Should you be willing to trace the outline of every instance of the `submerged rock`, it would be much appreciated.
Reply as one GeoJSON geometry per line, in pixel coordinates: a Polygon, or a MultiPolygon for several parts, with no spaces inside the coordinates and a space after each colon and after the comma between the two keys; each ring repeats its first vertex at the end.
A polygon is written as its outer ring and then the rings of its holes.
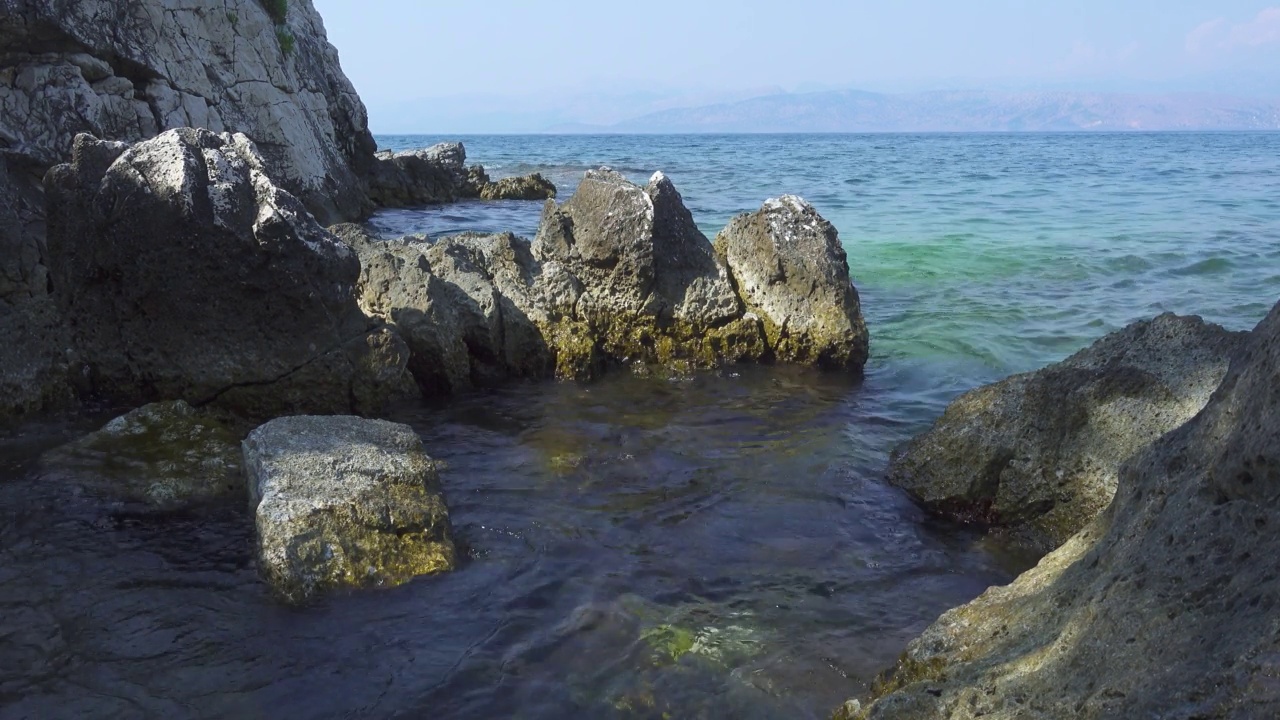
{"type": "Polygon", "coordinates": [[[1060,363],[971,391],[953,402],[931,429],[895,452],[888,470],[889,481],[907,491],[930,509],[958,519],[1000,524],[1046,552],[1078,532],[1112,501],[1121,465],[1154,440],[1187,421],[1203,408],[1227,371],[1231,359],[1247,338],[1247,333],[1233,333],[1195,317],[1167,315],[1136,323],[1106,337],[1060,363]]]}
{"type": "Polygon", "coordinates": [[[182,400],[148,405],[114,419],[98,431],[45,454],[41,460],[43,468],[104,495],[162,510],[188,508],[215,500],[244,496],[244,482],[239,444],[240,434],[226,422],[193,408],[182,400]]]}
{"type": "Polygon", "coordinates": [[[1280,583],[1274,566],[1280,547],[1280,435],[1280,308],[1278,304],[1253,332],[1204,410],[1124,464],[1114,502],[1097,519],[1009,586],[992,588],[973,602],[949,612],[910,645],[875,701],[859,715],[878,720],[930,718],[1106,718],[1171,717],[1255,718],[1280,716],[1280,694],[1275,687],[1280,661],[1274,629],[1280,614],[1280,583]]]}
{"type": "Polygon", "coordinates": [[[479,186],[479,198],[486,200],[545,200],[555,198],[557,193],[555,185],[538,173],[524,176],[503,178],[495,182],[486,182],[479,186]]]}
{"type": "Polygon", "coordinates": [[[759,211],[734,217],[716,238],[715,249],[725,261],[748,311],[763,319],[769,346],[778,361],[845,370],[861,370],[867,359],[869,339],[861,311],[859,296],[851,281],[846,254],[839,241],[836,229],[803,199],[790,195],[766,201],[759,211]]]}
{"type": "Polygon", "coordinates": [[[84,365],[90,393],[125,404],[179,398],[198,405],[214,402],[249,416],[262,417],[291,412],[369,412],[400,390],[408,352],[401,341],[361,313],[354,293],[360,270],[356,254],[318,225],[298,200],[272,182],[253,143],[243,136],[180,128],[131,147],[80,136],[72,163],[54,168],[46,178],[50,216],[48,246],[55,296],[84,365]]]}
{"type": "Polygon", "coordinates": [[[418,576],[454,569],[455,557],[448,516],[434,466],[412,428],[390,422],[349,417],[291,417],[277,419],[253,431],[243,443],[244,462],[248,478],[251,510],[255,513],[260,573],[280,597],[290,602],[302,602],[320,592],[337,588],[400,584],[418,576]]]}

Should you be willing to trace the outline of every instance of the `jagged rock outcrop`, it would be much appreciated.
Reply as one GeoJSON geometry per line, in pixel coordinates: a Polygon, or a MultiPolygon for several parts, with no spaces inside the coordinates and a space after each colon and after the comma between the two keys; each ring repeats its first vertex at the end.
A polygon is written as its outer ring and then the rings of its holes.
{"type": "Polygon", "coordinates": [[[1138,322],[1105,337],[1061,363],[971,391],[954,401],[932,428],[893,453],[887,477],[934,511],[964,520],[988,522],[1005,527],[1046,552],[1078,532],[1111,502],[1121,466],[1155,439],[1189,420],[1203,408],[1227,371],[1231,358],[1247,339],[1247,333],[1233,333],[1197,318],[1164,314],[1152,320],[1138,322]]]}
{"type": "Polygon", "coordinates": [[[769,344],[777,360],[837,369],[860,369],[866,362],[869,344],[857,291],[851,283],[846,254],[839,241],[836,229],[803,199],[790,195],[767,201],[759,211],[734,217],[716,238],[715,249],[725,261],[748,310],[763,320],[769,344]]]}
{"type": "Polygon", "coordinates": [[[137,503],[152,509],[169,510],[193,507],[210,501],[244,497],[245,490],[239,443],[242,436],[229,422],[179,401],[146,405],[113,420],[97,431],[44,455],[41,459],[43,472],[81,485],[107,498],[137,503]]]}
{"type": "Polygon", "coordinates": [[[178,398],[196,405],[215,403],[254,418],[297,412],[369,412],[403,388],[408,351],[398,337],[360,312],[354,292],[361,268],[354,252],[319,226],[297,198],[273,184],[253,143],[246,136],[179,128],[132,147],[78,136],[72,163],[54,168],[45,179],[49,206],[49,259],[56,300],[68,324],[91,394],[121,402],[137,403],[178,398]]]}
{"type": "MultiPolygon", "coordinates": [[[[587,379],[616,364],[678,372],[744,361],[771,361],[776,357],[760,317],[747,312],[714,248],[697,227],[672,183],[660,173],[642,188],[609,169],[588,172],[576,193],[562,205],[547,203],[537,237],[532,243],[512,235],[462,235],[431,243],[424,240],[377,242],[353,225],[333,229],[362,256],[361,301],[365,311],[394,323],[414,350],[410,368],[427,394],[454,392],[507,379],[554,376],[587,379]]],[[[809,274],[805,293],[856,296],[844,265],[844,274],[826,272],[809,274]],[[845,286],[834,290],[817,287],[827,283],[845,286]]],[[[866,332],[857,314],[846,344],[865,343],[866,332]]],[[[818,358],[789,353],[783,360],[816,363],[818,358]]],[[[860,371],[861,363],[850,360],[842,369],[860,371]]],[[[759,252],[779,252],[770,245],[759,252]]]]}
{"type": "Polygon", "coordinates": [[[349,417],[289,417],[277,419],[253,431],[243,443],[244,464],[248,477],[251,507],[256,521],[259,570],[276,594],[288,602],[302,602],[318,593],[335,588],[401,584],[416,576],[451,570],[456,563],[448,515],[434,466],[412,428],[390,422],[349,417]]]}
{"type": "Polygon", "coordinates": [[[1274,681],[1280,671],[1280,645],[1275,630],[1280,613],[1280,580],[1273,563],[1280,551],[1280,321],[1279,304],[1254,331],[1202,413],[1160,439],[1123,466],[1114,503],[1090,525],[1009,586],[992,588],[973,602],[949,612],[909,646],[893,675],[879,689],[880,698],[855,715],[880,720],[936,718],[1208,718],[1280,717],[1280,695],[1274,681]]]}
{"type": "Polygon", "coordinates": [[[557,193],[555,185],[538,173],[523,176],[502,178],[495,182],[485,182],[480,187],[480,198],[486,200],[545,200],[555,198],[557,193]]]}
{"type": "Polygon", "coordinates": [[[409,368],[426,395],[444,395],[497,384],[512,378],[549,378],[554,368],[553,356],[535,320],[526,315],[526,311],[539,312],[531,294],[537,292],[534,281],[535,266],[527,242],[512,235],[467,235],[445,238],[433,243],[409,240],[383,242],[369,238],[359,226],[347,225],[333,228],[336,235],[356,249],[362,262],[361,303],[365,311],[392,322],[412,350],[409,368]]]}
{"type": "Polygon", "coordinates": [[[366,110],[340,68],[336,51],[327,41],[322,20],[309,0],[288,0],[285,15],[274,19],[259,0],[228,0],[216,3],[162,3],[155,0],[80,0],[68,3],[51,0],[11,0],[0,5],[0,147],[44,168],[67,161],[74,137],[81,132],[112,140],[135,142],[176,127],[193,127],[245,133],[258,144],[273,179],[300,199],[321,220],[328,223],[360,217],[372,208],[364,190],[364,178],[371,170],[376,146],[367,128],[366,110]]]}
{"type": "Polygon", "coordinates": [[[723,264],[718,261],[709,241],[698,229],[675,186],[661,173],[655,174],[646,187],[637,186],[618,173],[606,168],[587,173],[574,195],[561,205],[548,202],[532,247],[533,257],[545,267],[552,266],[571,275],[577,283],[562,283],[547,295],[548,308],[555,314],[583,327],[572,335],[578,342],[556,343],[561,374],[585,376],[609,361],[634,362],[672,367],[708,367],[726,363],[767,358],[759,318],[746,315],[723,264]]]}
{"type": "Polygon", "coordinates": [[[425,149],[396,152],[379,152],[369,180],[370,197],[379,207],[408,207],[450,203],[463,199],[499,200],[504,199],[540,200],[556,197],[556,186],[539,174],[503,179],[493,183],[482,166],[466,166],[466,152],[463,143],[440,143],[425,149]]]}

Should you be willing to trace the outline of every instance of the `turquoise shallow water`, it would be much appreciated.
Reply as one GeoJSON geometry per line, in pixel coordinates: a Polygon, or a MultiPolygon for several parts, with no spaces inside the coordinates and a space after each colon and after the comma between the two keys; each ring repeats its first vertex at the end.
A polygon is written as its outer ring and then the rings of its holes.
{"type": "MultiPolygon", "coordinates": [[[[928,424],[959,391],[1057,360],[1111,329],[1164,310],[1197,312],[1233,328],[1249,328],[1280,295],[1280,135],[894,136],[790,137],[465,137],[472,158],[498,175],[542,171],[568,193],[587,167],[609,163],[641,181],[658,168],[670,174],[708,234],[767,197],[793,191],[811,200],[842,232],[872,335],[872,359],[862,380],[791,368],[732,368],[675,382],[617,374],[595,384],[536,383],[396,409],[391,418],[411,424],[444,467],[441,475],[463,560],[459,571],[389,590],[331,595],[302,610],[280,608],[258,583],[244,502],[191,514],[157,516],[81,490],[78,479],[43,470],[35,461],[39,451],[95,426],[53,424],[0,440],[0,718],[741,718],[823,718],[896,658],[908,640],[945,610],[1013,577],[1029,560],[971,531],[932,521],[881,479],[890,449],[928,424]]],[[[373,221],[386,232],[535,231],[540,203],[476,203],[382,213],[373,221]]],[[[424,146],[436,138],[381,138],[387,147],[424,146]]]]}

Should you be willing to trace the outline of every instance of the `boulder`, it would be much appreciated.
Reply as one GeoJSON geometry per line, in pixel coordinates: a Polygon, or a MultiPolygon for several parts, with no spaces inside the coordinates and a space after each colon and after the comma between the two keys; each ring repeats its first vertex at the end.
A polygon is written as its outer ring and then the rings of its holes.
{"type": "Polygon", "coordinates": [[[371,412],[400,390],[408,352],[403,343],[361,312],[354,292],[360,269],[356,254],[318,225],[299,200],[271,182],[255,145],[246,136],[179,128],[132,147],[79,136],[72,163],[54,168],[45,179],[49,213],[48,251],[55,296],[85,370],[89,394],[117,402],[137,404],[164,399],[183,399],[196,406],[215,402],[250,418],[297,412],[371,412]]]}
{"type": "Polygon", "coordinates": [[[411,350],[410,370],[427,396],[443,395],[494,385],[511,378],[540,378],[552,375],[553,357],[534,320],[525,311],[538,312],[531,297],[534,266],[528,243],[510,234],[453,236],[433,243],[422,241],[380,241],[370,238],[357,225],[336,226],[333,232],[357,250],[362,262],[361,303],[366,312],[392,322],[411,350]]]}
{"type": "Polygon", "coordinates": [[[1247,339],[1247,333],[1233,333],[1198,318],[1164,314],[1152,320],[1138,322],[1105,337],[1061,363],[971,391],[954,401],[932,428],[893,453],[888,472],[889,482],[905,489],[929,509],[961,520],[991,523],[1007,528],[1032,546],[1048,551],[1078,532],[1111,502],[1121,466],[1155,439],[1189,420],[1202,409],[1227,371],[1231,358],[1247,339]]]}
{"type": "Polygon", "coordinates": [[[244,484],[239,443],[242,435],[229,423],[207,412],[196,410],[182,400],[148,405],[114,419],[99,430],[42,456],[41,465],[45,473],[63,477],[105,496],[161,510],[185,509],[216,500],[244,496],[244,484]]]}
{"type": "Polygon", "coordinates": [[[859,296],[851,281],[847,258],[835,228],[803,199],[790,195],[766,201],[759,211],[734,217],[715,239],[715,250],[724,260],[748,311],[763,320],[770,349],[778,361],[811,365],[833,369],[860,372],[868,356],[868,334],[862,317],[859,296]]]}
{"type": "Polygon", "coordinates": [[[278,418],[253,431],[243,443],[244,463],[248,478],[251,508],[256,520],[259,571],[278,596],[288,602],[300,603],[321,592],[337,588],[400,584],[418,576],[450,570],[456,565],[448,515],[434,466],[412,428],[390,422],[349,417],[301,417],[278,418]]]}
{"type": "Polygon", "coordinates": [[[377,147],[367,127],[366,110],[340,68],[337,52],[327,41],[322,20],[310,0],[290,0],[282,17],[272,17],[261,0],[229,0],[217,3],[167,3],[156,0],[79,0],[71,4],[44,0],[12,0],[0,6],[0,143],[43,169],[66,160],[79,133],[133,143],[182,126],[243,133],[257,142],[274,181],[297,197],[325,224],[358,218],[372,209],[363,186],[377,147]]]}
{"type": "Polygon", "coordinates": [[[486,182],[480,186],[479,197],[484,200],[545,200],[555,198],[557,191],[555,185],[538,173],[524,176],[503,178],[495,182],[486,182]]]}
{"type": "MultiPolygon", "coordinates": [[[[469,189],[478,178],[470,175],[465,165],[465,147],[460,143],[441,143],[426,149],[397,152],[378,152],[369,180],[369,190],[372,201],[380,207],[410,207],[454,202],[463,197],[473,196],[469,189]]],[[[487,182],[482,170],[480,176],[487,182]]]]}
{"type": "Polygon", "coordinates": [[[1280,361],[1280,308],[1278,304],[1254,331],[1203,411],[1135,456],[1122,467],[1115,501],[1093,522],[1009,586],[993,588],[971,603],[948,612],[909,646],[895,670],[878,687],[879,698],[860,709],[858,716],[877,719],[959,718],[1256,718],[1280,716],[1280,654],[1275,631],[1280,614],[1280,580],[1274,561],[1280,551],[1280,361]]]}
{"type": "Polygon", "coordinates": [[[544,268],[553,266],[576,279],[577,283],[564,283],[546,295],[550,312],[579,324],[584,330],[572,333],[574,342],[553,342],[558,351],[557,365],[563,375],[589,376],[607,362],[639,363],[678,368],[711,367],[726,363],[765,359],[766,351],[759,319],[745,313],[724,265],[719,262],[706,236],[701,233],[671,181],[659,172],[642,188],[615,171],[604,168],[588,172],[572,197],[560,206],[548,201],[531,251],[544,268]]]}

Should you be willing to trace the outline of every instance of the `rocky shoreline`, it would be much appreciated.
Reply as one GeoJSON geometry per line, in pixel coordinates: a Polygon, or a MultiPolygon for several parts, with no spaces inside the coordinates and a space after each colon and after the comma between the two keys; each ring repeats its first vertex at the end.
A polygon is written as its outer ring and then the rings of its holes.
{"type": "MultiPolygon", "coordinates": [[[[244,496],[257,531],[259,573],[284,603],[300,603],[336,588],[393,585],[456,565],[445,495],[428,452],[412,430],[377,418],[388,405],[409,397],[437,398],[520,380],[591,380],[616,371],[674,376],[741,363],[794,363],[857,376],[868,358],[868,333],[837,230],[803,199],[785,195],[733,219],[713,241],[701,233],[671,180],[659,172],[642,186],[607,168],[591,171],[564,203],[541,175],[493,180],[455,143],[405,153],[378,153],[361,105],[309,0],[293,0],[279,17],[255,0],[167,10],[148,0],[79,3],[66,13],[29,0],[0,8],[0,13],[0,252],[0,423],[6,429],[95,402],[138,408],[42,459],[102,480],[85,491],[153,510],[198,510],[212,499],[244,496]],[[507,234],[382,240],[359,225],[376,208],[448,203],[463,199],[547,201],[535,238],[507,234]]],[[[1196,319],[1166,315],[1132,325],[1054,366],[972,391],[958,399],[929,431],[895,452],[886,477],[933,512],[1012,536],[1045,554],[1038,568],[945,615],[914,642],[868,696],[836,712],[840,717],[1254,717],[1280,714],[1273,632],[1280,589],[1269,569],[1280,436],[1280,309],[1279,305],[1252,333],[1233,333],[1196,319]]]]}

